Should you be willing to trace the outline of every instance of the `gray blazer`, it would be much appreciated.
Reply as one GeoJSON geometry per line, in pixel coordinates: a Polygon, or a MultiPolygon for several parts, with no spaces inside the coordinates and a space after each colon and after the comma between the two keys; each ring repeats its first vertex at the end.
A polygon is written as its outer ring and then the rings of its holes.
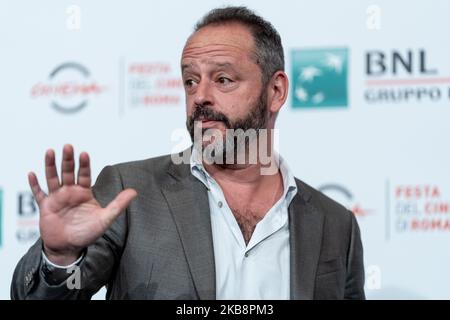
{"type": "MultiPolygon", "coordinates": [[[[103,236],[87,249],[85,257],[80,264],[81,276],[81,288],[69,290],[65,281],[51,285],[51,275],[43,272],[41,257],[42,241],[38,240],[21,259],[14,272],[11,288],[11,299],[88,299],[106,284],[108,299],[215,299],[215,267],[209,205],[206,187],[192,175],[188,164],[174,165],[169,155],[150,159],[109,166],[102,170],[93,188],[96,199],[105,207],[122,189],[129,187],[136,189],[139,195],[113,224],[103,236]]],[[[298,190],[289,207],[290,249],[290,292],[292,299],[365,299],[363,253],[359,229],[354,215],[342,206],[296,178],[298,190]]]]}

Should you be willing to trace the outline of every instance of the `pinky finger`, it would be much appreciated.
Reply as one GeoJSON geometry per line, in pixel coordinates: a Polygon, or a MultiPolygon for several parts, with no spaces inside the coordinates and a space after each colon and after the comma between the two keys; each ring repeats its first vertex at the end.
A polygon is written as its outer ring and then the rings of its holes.
{"type": "Polygon", "coordinates": [[[42,190],[40,186],[37,178],[34,172],[30,172],[28,175],[28,181],[32,192],[35,199],[38,204],[39,205],[43,199],[47,196],[42,190]]]}

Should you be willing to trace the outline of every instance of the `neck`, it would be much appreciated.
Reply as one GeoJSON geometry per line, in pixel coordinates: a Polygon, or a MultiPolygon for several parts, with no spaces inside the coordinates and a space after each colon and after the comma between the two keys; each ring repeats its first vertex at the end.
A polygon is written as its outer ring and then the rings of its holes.
{"type": "Polygon", "coordinates": [[[209,174],[217,180],[226,180],[232,182],[243,184],[259,184],[264,177],[261,173],[261,164],[228,165],[212,164],[211,165],[204,163],[204,167],[209,174]]]}
{"type": "Polygon", "coordinates": [[[278,162],[274,154],[270,151],[271,155],[264,159],[263,164],[258,157],[257,163],[253,164],[209,164],[203,161],[203,165],[206,171],[215,179],[219,181],[225,181],[230,183],[234,183],[251,186],[257,186],[276,177],[280,174],[278,166],[278,162]],[[271,170],[271,174],[265,174],[264,171],[268,168],[275,168],[275,170],[271,170]]]}

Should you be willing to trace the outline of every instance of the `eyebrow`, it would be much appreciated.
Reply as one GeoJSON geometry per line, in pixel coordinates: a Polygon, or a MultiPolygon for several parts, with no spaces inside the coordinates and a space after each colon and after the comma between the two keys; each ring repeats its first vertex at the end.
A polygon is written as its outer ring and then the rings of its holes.
{"type": "MultiPolygon", "coordinates": [[[[234,70],[234,68],[230,62],[210,62],[207,64],[212,65],[213,65],[220,68],[229,68],[233,70],[234,70]]],[[[189,64],[182,64],[181,67],[181,71],[183,72],[187,69],[191,68],[195,68],[195,66],[191,63],[187,63],[189,64]]]]}
{"type": "Polygon", "coordinates": [[[188,64],[182,64],[181,69],[182,73],[185,69],[191,68],[189,67],[193,67],[192,63],[188,64]]]}

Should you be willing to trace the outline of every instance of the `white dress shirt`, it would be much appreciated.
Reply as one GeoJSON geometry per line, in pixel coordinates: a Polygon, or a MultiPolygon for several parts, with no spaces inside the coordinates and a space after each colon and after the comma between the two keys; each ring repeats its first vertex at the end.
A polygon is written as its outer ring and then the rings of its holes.
{"type": "MultiPolygon", "coordinates": [[[[279,155],[279,165],[283,181],[283,195],[257,224],[248,245],[246,246],[242,233],[234,216],[226,201],[221,188],[214,179],[208,173],[193,151],[190,159],[191,173],[207,187],[211,218],[216,277],[216,299],[290,299],[290,255],[288,213],[288,206],[297,192],[297,187],[292,173],[284,160],[279,155]]],[[[42,251],[42,256],[47,267],[64,270],[78,264],[84,258],[84,254],[75,262],[68,266],[62,266],[52,263],[42,251]]],[[[61,278],[62,282],[69,274],[68,274],[61,278]]]]}
{"type": "Polygon", "coordinates": [[[288,206],[297,192],[297,188],[294,177],[284,160],[280,157],[279,165],[282,176],[284,190],[282,196],[257,224],[247,246],[245,242],[243,235],[218,183],[208,174],[194,149],[190,159],[191,167],[191,173],[207,187],[211,217],[211,221],[215,261],[216,281],[216,299],[290,299],[290,255],[288,213],[288,206]]]}

